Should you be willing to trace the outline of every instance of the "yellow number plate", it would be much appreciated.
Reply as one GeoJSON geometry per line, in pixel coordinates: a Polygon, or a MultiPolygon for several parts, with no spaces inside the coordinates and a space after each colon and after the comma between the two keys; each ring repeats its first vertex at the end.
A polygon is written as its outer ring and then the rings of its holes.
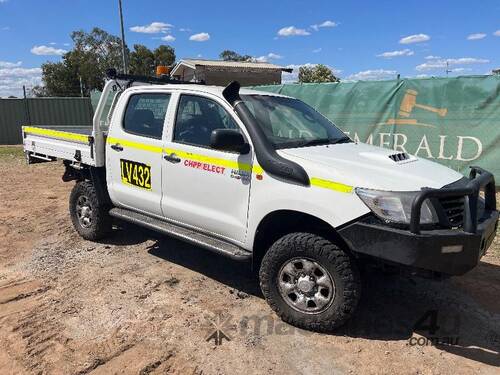
{"type": "Polygon", "coordinates": [[[151,169],[148,165],[141,163],[124,159],[120,159],[121,173],[121,179],[124,184],[131,185],[148,190],[151,190],[151,169]]]}

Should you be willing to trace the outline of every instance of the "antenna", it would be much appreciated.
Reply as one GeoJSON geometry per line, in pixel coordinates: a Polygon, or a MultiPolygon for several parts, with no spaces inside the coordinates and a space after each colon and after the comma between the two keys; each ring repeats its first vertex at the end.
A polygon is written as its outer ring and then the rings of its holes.
{"type": "Polygon", "coordinates": [[[123,61],[123,73],[126,74],[128,73],[128,68],[126,52],[126,47],[124,29],[123,19],[122,4],[122,0],[119,0],[119,14],[120,18],[121,38],[122,59],[123,61]]]}
{"type": "Polygon", "coordinates": [[[446,64],[446,71],[445,71],[447,76],[449,76],[447,75],[453,71],[449,69],[449,62],[447,59],[446,64]]]}

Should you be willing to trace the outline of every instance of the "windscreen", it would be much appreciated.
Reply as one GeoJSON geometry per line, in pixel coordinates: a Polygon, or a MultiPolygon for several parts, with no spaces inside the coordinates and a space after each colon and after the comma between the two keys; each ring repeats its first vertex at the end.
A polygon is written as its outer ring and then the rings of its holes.
{"type": "Polygon", "coordinates": [[[254,116],[270,143],[277,149],[303,147],[324,144],[331,144],[351,141],[344,133],[325,117],[303,102],[293,98],[263,95],[242,95],[241,97],[250,111],[254,116]]]}

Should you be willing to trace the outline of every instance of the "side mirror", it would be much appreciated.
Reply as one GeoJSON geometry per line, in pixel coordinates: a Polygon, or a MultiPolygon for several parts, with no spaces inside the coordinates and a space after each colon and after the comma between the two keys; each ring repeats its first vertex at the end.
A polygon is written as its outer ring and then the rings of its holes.
{"type": "Polygon", "coordinates": [[[225,151],[236,152],[242,154],[247,154],[250,150],[250,146],[245,140],[244,136],[237,130],[233,129],[214,129],[211,134],[211,147],[215,149],[225,151]]]}

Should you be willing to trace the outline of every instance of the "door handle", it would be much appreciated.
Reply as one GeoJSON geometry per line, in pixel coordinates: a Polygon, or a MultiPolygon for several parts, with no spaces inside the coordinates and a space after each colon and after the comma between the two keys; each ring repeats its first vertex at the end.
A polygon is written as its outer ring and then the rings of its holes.
{"type": "Polygon", "coordinates": [[[181,162],[181,158],[180,158],[174,153],[170,154],[164,155],[164,159],[172,163],[177,163],[181,162]]]}
{"type": "Polygon", "coordinates": [[[115,145],[111,145],[111,148],[116,151],[123,151],[123,147],[119,144],[113,144],[115,145]]]}

